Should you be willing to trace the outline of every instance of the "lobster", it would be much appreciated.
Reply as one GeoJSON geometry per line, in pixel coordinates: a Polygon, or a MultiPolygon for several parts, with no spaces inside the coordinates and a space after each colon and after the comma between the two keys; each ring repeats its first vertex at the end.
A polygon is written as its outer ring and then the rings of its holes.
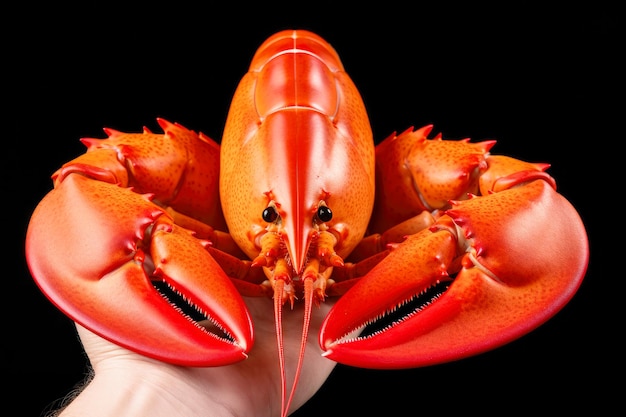
{"type": "MultiPolygon", "coordinates": [[[[573,205],[557,191],[547,163],[532,163],[489,153],[496,141],[445,140],[440,133],[431,136],[433,125],[394,133],[376,145],[362,98],[333,47],[317,34],[303,30],[284,30],[268,38],[257,51],[232,100],[221,142],[161,118],[157,120],[164,133],[128,133],[106,128],[106,139],[82,138],[88,150],[53,173],[53,188],[34,209],[26,234],[26,259],[33,279],[48,299],[71,319],[107,339],[148,357],[183,366],[225,366],[253,355],[254,327],[242,295],[273,300],[283,391],[282,416],[288,413],[281,318],[286,304],[305,303],[300,358],[302,362],[312,309],[331,297],[337,300],[323,321],[318,341],[327,359],[351,366],[384,369],[421,367],[456,360],[497,348],[535,329],[560,311],[576,293],[587,271],[589,252],[585,226],[573,205]],[[202,314],[199,319],[181,310],[178,304],[187,303],[202,314]]],[[[301,361],[290,392],[295,392],[301,361]]]]}

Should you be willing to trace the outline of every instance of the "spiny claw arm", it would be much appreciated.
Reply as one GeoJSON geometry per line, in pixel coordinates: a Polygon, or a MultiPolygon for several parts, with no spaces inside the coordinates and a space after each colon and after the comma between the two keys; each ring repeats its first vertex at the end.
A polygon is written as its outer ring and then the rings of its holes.
{"type": "Polygon", "coordinates": [[[158,120],[167,133],[158,135],[145,130],[143,134],[128,134],[107,129],[108,139],[84,139],[89,151],[65,165],[53,175],[54,188],[39,204],[31,217],[26,238],[26,257],[33,278],[48,298],[72,319],[101,336],[130,349],[154,358],[181,365],[210,366],[229,364],[244,359],[253,342],[252,322],[245,304],[231,281],[206,249],[208,242],[195,237],[191,231],[177,225],[170,213],[187,213],[199,222],[213,221],[212,226],[224,224],[217,197],[217,174],[219,167],[219,147],[204,137],[175,124],[158,120]]]}
{"type": "Polygon", "coordinates": [[[52,178],[56,186],[72,173],[83,175],[96,180],[131,188],[138,193],[153,194],[154,202],[165,208],[171,208],[194,218],[219,230],[227,230],[220,204],[216,200],[218,192],[219,157],[220,151],[219,145],[203,134],[189,130],[179,124],[173,123],[163,119],[156,119],[165,132],[160,135],[144,128],[143,133],[127,133],[108,128],[104,129],[108,137],[104,139],[84,138],[80,140],[87,146],[87,152],[68,162],[53,174],[52,178]]]}
{"type": "Polygon", "coordinates": [[[511,341],[539,326],[559,311],[573,296],[582,282],[588,263],[588,240],[582,220],[571,204],[555,190],[555,182],[545,171],[547,164],[533,164],[504,157],[489,155],[488,151],[494,144],[490,141],[474,145],[465,140],[456,142],[443,141],[439,135],[434,140],[426,140],[429,127],[391,137],[377,148],[377,156],[381,157],[378,177],[384,201],[377,200],[380,217],[372,222],[372,229],[400,223],[424,210],[436,212],[437,223],[391,246],[390,254],[354,285],[335,305],[327,317],[320,333],[320,343],[328,358],[349,365],[374,368],[402,368],[429,365],[458,359],[483,352],[511,341]],[[358,338],[346,338],[347,334],[359,328],[366,328],[358,338]],[[442,161],[438,167],[443,173],[437,173],[432,161],[442,161]],[[439,185],[431,176],[447,178],[439,185]]]}

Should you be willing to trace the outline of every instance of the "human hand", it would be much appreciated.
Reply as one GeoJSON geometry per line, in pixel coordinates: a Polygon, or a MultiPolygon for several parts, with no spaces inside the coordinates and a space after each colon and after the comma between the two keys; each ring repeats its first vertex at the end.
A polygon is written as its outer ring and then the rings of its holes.
{"type": "MultiPolygon", "coordinates": [[[[281,407],[281,381],[272,300],[264,298],[244,298],[252,316],[255,332],[255,343],[248,358],[234,365],[219,367],[183,367],[169,364],[140,355],[112,343],[77,325],[78,333],[94,372],[93,379],[63,411],[60,416],[64,417],[77,416],[151,416],[184,417],[203,416],[279,416],[281,407]]],[[[303,367],[290,409],[291,413],[304,404],[320,388],[336,364],[321,356],[322,352],[316,337],[323,319],[332,305],[332,301],[328,299],[318,307],[313,307],[310,330],[303,367]]],[[[282,314],[288,397],[297,365],[303,323],[303,303],[296,303],[293,310],[286,309],[282,314]]]]}

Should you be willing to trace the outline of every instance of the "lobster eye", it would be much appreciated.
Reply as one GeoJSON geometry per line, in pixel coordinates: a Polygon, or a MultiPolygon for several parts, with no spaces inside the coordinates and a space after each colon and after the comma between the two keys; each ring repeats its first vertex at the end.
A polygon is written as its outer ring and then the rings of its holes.
{"type": "Polygon", "coordinates": [[[273,206],[269,206],[263,210],[262,216],[263,220],[269,223],[271,223],[275,222],[278,217],[278,213],[275,207],[273,206]]]}
{"type": "Polygon", "coordinates": [[[317,213],[317,217],[323,222],[327,222],[331,220],[332,218],[332,213],[331,209],[324,205],[320,205],[318,208],[317,213]]]}

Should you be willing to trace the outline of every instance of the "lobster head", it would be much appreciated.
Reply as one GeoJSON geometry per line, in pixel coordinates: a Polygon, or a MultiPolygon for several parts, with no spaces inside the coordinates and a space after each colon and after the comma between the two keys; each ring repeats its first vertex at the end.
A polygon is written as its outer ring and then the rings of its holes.
{"type": "Polygon", "coordinates": [[[356,89],[344,71],[338,56],[322,39],[312,34],[304,39],[281,34],[268,39],[259,49],[235,94],[224,132],[221,157],[220,196],[229,230],[238,245],[253,259],[259,256],[262,236],[269,230],[275,230],[296,276],[302,272],[320,228],[330,231],[336,239],[335,249],[340,257],[347,256],[362,238],[369,222],[374,200],[374,148],[372,134],[365,109],[356,89]],[[306,77],[296,76],[304,71],[311,75],[306,77]],[[350,94],[343,94],[346,89],[352,90],[350,94]]]}

